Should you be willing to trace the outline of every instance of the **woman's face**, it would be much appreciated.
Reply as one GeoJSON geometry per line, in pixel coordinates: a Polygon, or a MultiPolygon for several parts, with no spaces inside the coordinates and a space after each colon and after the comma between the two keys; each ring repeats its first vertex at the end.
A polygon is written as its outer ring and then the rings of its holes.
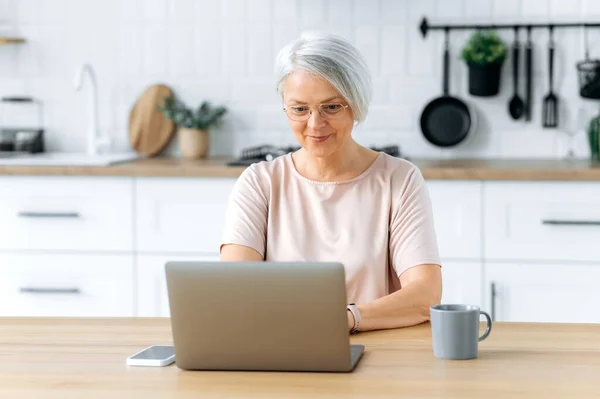
{"type": "Polygon", "coordinates": [[[288,118],[289,123],[294,135],[301,146],[312,155],[319,157],[326,157],[342,149],[347,141],[351,139],[351,132],[354,125],[353,113],[345,100],[329,82],[317,76],[309,74],[303,71],[295,71],[288,76],[283,85],[283,102],[286,109],[293,107],[289,112],[296,114],[306,112],[308,107],[311,112],[307,120],[299,121],[288,118]],[[332,115],[323,117],[318,110],[320,104],[329,104],[324,109],[325,113],[332,115]],[[335,105],[340,103],[342,107],[335,105]]]}

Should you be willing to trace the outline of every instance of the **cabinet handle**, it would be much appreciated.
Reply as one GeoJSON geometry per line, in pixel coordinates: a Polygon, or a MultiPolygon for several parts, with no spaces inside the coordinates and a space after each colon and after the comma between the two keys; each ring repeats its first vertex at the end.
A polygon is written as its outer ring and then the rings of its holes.
{"type": "Polygon", "coordinates": [[[46,294],[80,294],[81,292],[79,288],[54,288],[32,287],[21,287],[19,291],[22,293],[46,294]]]}
{"type": "Polygon", "coordinates": [[[38,212],[22,211],[17,213],[19,217],[28,218],[79,218],[80,214],[76,212],[38,212]]]}
{"type": "Polygon", "coordinates": [[[542,224],[547,225],[574,225],[581,226],[600,226],[600,220],[556,220],[550,219],[548,220],[542,220],[542,224]]]}
{"type": "Polygon", "coordinates": [[[493,281],[490,285],[490,293],[491,299],[490,297],[491,315],[492,321],[496,321],[496,287],[494,282],[493,281]]]}

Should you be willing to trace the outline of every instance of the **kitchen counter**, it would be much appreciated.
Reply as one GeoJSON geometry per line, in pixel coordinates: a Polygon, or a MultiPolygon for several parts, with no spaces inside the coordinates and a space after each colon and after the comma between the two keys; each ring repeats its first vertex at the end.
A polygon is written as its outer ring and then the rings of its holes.
{"type": "Polygon", "coordinates": [[[429,323],[403,329],[363,333],[351,337],[352,343],[364,344],[367,350],[353,373],[210,372],[180,370],[174,364],[164,368],[130,367],[125,364],[126,357],[150,345],[171,343],[169,318],[104,319],[0,318],[0,397],[31,398],[221,398],[451,398],[596,398],[600,392],[598,373],[600,367],[600,325],[564,324],[495,323],[490,337],[480,344],[479,359],[464,361],[448,361],[435,358],[432,352],[429,323]]]}
{"type": "MultiPolygon", "coordinates": [[[[437,160],[415,158],[410,161],[420,168],[425,178],[431,180],[504,180],[591,181],[600,181],[600,164],[586,160],[567,161],[563,160],[489,159],[484,160],[470,159],[437,160]]],[[[231,158],[218,158],[205,160],[191,161],[178,158],[157,157],[109,166],[0,166],[0,175],[54,175],[121,176],[144,177],[208,177],[233,178],[238,177],[245,168],[225,166],[231,158]]]]}

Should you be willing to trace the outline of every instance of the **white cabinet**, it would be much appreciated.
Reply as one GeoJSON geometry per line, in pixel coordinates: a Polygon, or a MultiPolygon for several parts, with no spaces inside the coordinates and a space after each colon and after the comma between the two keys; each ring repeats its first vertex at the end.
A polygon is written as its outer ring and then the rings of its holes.
{"type": "Polygon", "coordinates": [[[522,322],[555,322],[600,323],[600,291],[597,286],[600,279],[600,264],[582,263],[529,263],[525,262],[503,263],[490,262],[485,265],[485,281],[484,288],[487,307],[495,320],[499,321],[522,322]]]}
{"type": "MultiPolygon", "coordinates": [[[[236,180],[232,178],[110,177],[0,176],[0,316],[170,316],[164,269],[165,262],[179,260],[218,261],[220,240],[229,198],[236,180]]],[[[496,320],[519,321],[600,322],[600,291],[595,287],[600,278],[600,182],[513,182],[428,180],[427,185],[432,201],[434,220],[442,261],[443,303],[470,303],[494,313],[496,320]]]]}
{"type": "Polygon", "coordinates": [[[600,182],[486,182],[484,191],[485,207],[485,258],[495,260],[507,260],[600,261],[600,250],[597,245],[600,241],[600,182]]]}
{"type": "Polygon", "coordinates": [[[137,300],[138,306],[137,315],[143,317],[166,317],[170,316],[168,297],[165,272],[165,264],[170,261],[219,261],[219,255],[209,256],[177,255],[137,255],[136,260],[137,272],[138,276],[137,281],[137,300]]]}
{"type": "Polygon", "coordinates": [[[429,190],[431,199],[437,238],[441,257],[445,259],[481,259],[482,255],[481,229],[482,223],[482,183],[466,181],[427,181],[427,186],[429,190]]]}
{"type": "Polygon", "coordinates": [[[218,255],[222,230],[229,197],[236,180],[232,178],[138,178],[136,186],[136,249],[141,252],[164,252],[214,254],[218,255]]]}
{"type": "Polygon", "coordinates": [[[88,251],[131,251],[133,247],[133,179],[127,178],[33,176],[2,176],[0,182],[0,250],[43,250],[56,251],[65,250],[88,251]]]}
{"type": "Polygon", "coordinates": [[[0,316],[84,316],[88,317],[135,316],[133,253],[133,178],[106,177],[20,176],[1,176],[0,181],[0,316]]]}
{"type": "Polygon", "coordinates": [[[134,316],[133,275],[133,256],[98,254],[74,255],[39,253],[17,254],[0,253],[0,316],[56,316],[73,317],[77,316],[100,317],[134,316]]]}
{"type": "Polygon", "coordinates": [[[443,288],[442,303],[451,304],[470,304],[482,307],[482,263],[473,261],[448,261],[443,263],[442,268],[443,288]]]}

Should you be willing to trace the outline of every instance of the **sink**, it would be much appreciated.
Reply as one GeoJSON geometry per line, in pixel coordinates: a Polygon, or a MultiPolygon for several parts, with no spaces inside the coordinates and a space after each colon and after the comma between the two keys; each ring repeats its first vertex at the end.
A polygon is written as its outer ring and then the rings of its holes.
{"type": "Polygon", "coordinates": [[[0,156],[0,166],[94,166],[107,166],[130,161],[141,158],[140,154],[134,153],[114,153],[94,155],[89,155],[85,153],[72,153],[49,152],[45,153],[33,154],[14,155],[0,156]]]}

